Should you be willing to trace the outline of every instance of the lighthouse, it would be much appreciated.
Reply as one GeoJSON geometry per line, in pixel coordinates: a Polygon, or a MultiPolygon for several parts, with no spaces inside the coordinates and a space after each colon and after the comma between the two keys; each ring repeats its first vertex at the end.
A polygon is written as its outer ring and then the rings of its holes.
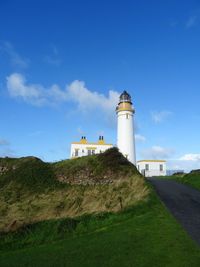
{"type": "Polygon", "coordinates": [[[122,91],[124,92],[120,95],[119,102],[116,108],[117,120],[117,145],[119,149],[119,150],[129,161],[135,165],[136,165],[135,145],[134,126],[134,115],[135,111],[133,105],[132,107],[131,97],[126,91],[122,91]]]}

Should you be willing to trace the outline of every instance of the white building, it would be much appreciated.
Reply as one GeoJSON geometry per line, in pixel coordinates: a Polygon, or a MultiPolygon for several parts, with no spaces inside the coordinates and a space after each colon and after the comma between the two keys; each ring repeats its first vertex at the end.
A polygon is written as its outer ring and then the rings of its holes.
{"type": "Polygon", "coordinates": [[[166,174],[166,161],[164,160],[139,160],[141,161],[137,161],[137,167],[139,172],[146,177],[159,176],[165,176],[166,174]]]}
{"type": "Polygon", "coordinates": [[[134,122],[133,118],[135,111],[132,105],[131,98],[131,96],[125,91],[120,95],[119,102],[116,108],[117,118],[117,145],[119,149],[120,152],[131,162],[135,165],[136,165],[135,145],[134,126],[134,122]]]}
{"type": "Polygon", "coordinates": [[[81,140],[79,142],[75,142],[71,143],[71,148],[70,157],[73,158],[85,156],[90,155],[97,154],[101,153],[110,148],[114,146],[111,144],[106,144],[103,136],[99,136],[99,138],[98,142],[94,143],[91,143],[87,141],[86,137],[82,136],[81,140]]]}

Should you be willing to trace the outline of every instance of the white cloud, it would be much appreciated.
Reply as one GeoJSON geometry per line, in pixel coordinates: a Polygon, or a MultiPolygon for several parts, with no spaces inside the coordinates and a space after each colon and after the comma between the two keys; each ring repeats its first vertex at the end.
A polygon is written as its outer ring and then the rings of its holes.
{"type": "Polygon", "coordinates": [[[1,51],[6,54],[7,54],[9,58],[12,65],[18,67],[23,68],[27,68],[29,64],[29,60],[24,58],[18,54],[15,50],[13,46],[10,42],[5,41],[0,43],[0,51],[1,51]]]}
{"type": "Polygon", "coordinates": [[[185,170],[183,171],[188,172],[192,170],[199,169],[200,169],[200,161],[188,160],[184,160],[176,159],[174,160],[167,160],[167,168],[171,170],[185,170]]]}
{"type": "Polygon", "coordinates": [[[30,103],[34,105],[40,105],[47,104],[47,100],[45,96],[44,95],[45,92],[43,87],[40,85],[28,85],[26,84],[26,80],[24,76],[18,73],[14,73],[7,77],[7,88],[9,93],[11,97],[16,98],[20,98],[24,100],[26,102],[30,103]]]}
{"type": "Polygon", "coordinates": [[[31,85],[27,86],[26,83],[26,81],[23,75],[16,73],[15,73],[7,77],[7,87],[9,92],[12,97],[22,97],[24,100],[33,99],[39,98],[41,95],[42,87],[38,85],[31,85]]]}
{"type": "Polygon", "coordinates": [[[0,149],[0,157],[14,157],[15,155],[15,151],[8,147],[7,147],[3,149],[0,149]]]}
{"type": "Polygon", "coordinates": [[[113,116],[115,108],[118,102],[119,98],[119,93],[111,90],[108,92],[108,96],[99,93],[88,89],[83,81],[75,80],[63,90],[59,86],[55,84],[47,88],[46,88],[39,84],[28,84],[25,77],[21,74],[18,73],[14,73],[7,77],[7,88],[9,93],[11,97],[21,99],[26,102],[36,106],[51,105],[55,105],[61,102],[72,102],[77,104],[78,109],[84,112],[88,112],[94,110],[100,110],[104,112],[109,116],[113,116]]]}
{"type": "Polygon", "coordinates": [[[9,141],[5,140],[7,139],[0,138],[0,146],[8,146],[10,144],[9,141]]]}
{"type": "Polygon", "coordinates": [[[164,121],[166,119],[171,115],[173,114],[171,113],[173,112],[169,111],[163,110],[165,111],[161,111],[159,112],[155,111],[151,112],[151,116],[153,121],[156,123],[160,123],[164,121]]]}
{"type": "Polygon", "coordinates": [[[1,138],[0,139],[0,157],[11,156],[13,156],[14,151],[10,148],[10,142],[8,140],[1,138]]]}
{"type": "Polygon", "coordinates": [[[97,93],[98,92],[93,92],[86,88],[85,83],[81,81],[73,81],[67,88],[67,92],[69,99],[78,104],[79,108],[83,111],[85,111],[95,109],[100,109],[106,111],[111,111],[115,110],[115,108],[118,102],[119,98],[119,93],[115,91],[110,90],[107,98],[105,95],[97,93]]]}
{"type": "Polygon", "coordinates": [[[200,163],[200,154],[187,154],[183,155],[181,158],[180,156],[180,160],[189,161],[199,161],[200,163]]]}
{"type": "Polygon", "coordinates": [[[167,162],[167,168],[173,170],[185,170],[183,171],[188,172],[192,170],[199,169],[200,169],[200,154],[194,154],[190,153],[192,154],[186,154],[177,159],[169,159],[167,162]]]}
{"type": "Polygon", "coordinates": [[[141,152],[142,157],[146,158],[147,159],[166,159],[172,156],[174,152],[174,150],[170,148],[164,148],[160,146],[152,146],[151,148],[144,150],[141,152]]]}
{"type": "Polygon", "coordinates": [[[200,169],[200,154],[186,154],[176,159],[173,158],[174,150],[171,148],[165,148],[158,146],[154,146],[150,148],[145,150],[140,153],[144,160],[145,159],[163,159],[167,160],[167,170],[182,170],[186,172],[190,172],[191,170],[200,169]]]}
{"type": "Polygon", "coordinates": [[[44,57],[44,61],[49,64],[52,65],[56,66],[60,66],[61,62],[61,59],[58,58],[52,55],[48,55],[44,57]]]}
{"type": "Polygon", "coordinates": [[[145,142],[146,140],[146,139],[143,135],[137,134],[135,136],[135,140],[139,142],[145,142]]]}
{"type": "Polygon", "coordinates": [[[195,15],[194,15],[190,17],[189,17],[185,24],[186,29],[188,29],[196,25],[197,23],[197,19],[199,18],[195,15]]]}

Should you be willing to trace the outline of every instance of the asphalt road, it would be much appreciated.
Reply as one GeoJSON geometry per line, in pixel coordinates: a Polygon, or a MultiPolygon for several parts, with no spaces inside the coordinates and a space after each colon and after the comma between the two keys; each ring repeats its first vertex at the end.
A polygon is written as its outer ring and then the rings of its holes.
{"type": "Polygon", "coordinates": [[[161,199],[169,210],[185,229],[192,238],[200,245],[200,191],[194,189],[188,186],[179,183],[175,181],[156,178],[150,178],[148,179],[155,188],[156,191],[161,199]]]}

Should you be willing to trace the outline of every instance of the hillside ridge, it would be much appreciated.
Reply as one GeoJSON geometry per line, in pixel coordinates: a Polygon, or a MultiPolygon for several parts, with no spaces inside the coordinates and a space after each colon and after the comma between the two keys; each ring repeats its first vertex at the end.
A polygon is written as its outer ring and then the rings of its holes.
{"type": "Polygon", "coordinates": [[[139,173],[134,165],[129,162],[116,148],[112,148],[101,154],[51,163],[46,163],[39,159],[34,157],[26,157],[17,159],[5,158],[0,158],[0,166],[1,170],[0,177],[0,231],[13,231],[24,225],[44,220],[68,217],[72,218],[86,214],[95,214],[103,212],[117,212],[133,205],[139,201],[147,199],[149,190],[143,178],[139,173]]]}

